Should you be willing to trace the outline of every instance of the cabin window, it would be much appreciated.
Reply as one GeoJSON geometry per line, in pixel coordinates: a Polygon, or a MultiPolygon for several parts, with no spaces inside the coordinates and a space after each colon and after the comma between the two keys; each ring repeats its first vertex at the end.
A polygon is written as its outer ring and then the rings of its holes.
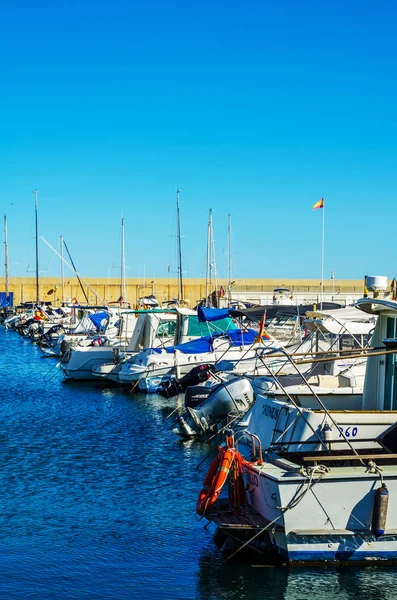
{"type": "Polygon", "coordinates": [[[339,345],[341,350],[349,350],[353,348],[358,348],[363,347],[363,334],[344,334],[339,337],[340,342],[339,345]]]}
{"type": "Polygon", "coordinates": [[[231,318],[229,317],[212,322],[199,322],[198,317],[193,315],[188,317],[188,329],[187,336],[192,337],[201,337],[210,335],[216,333],[237,329],[231,318]]]}
{"type": "Polygon", "coordinates": [[[176,333],[176,321],[174,320],[161,320],[158,326],[156,335],[161,338],[162,337],[174,337],[176,333]]]}
{"type": "MultiPolygon", "coordinates": [[[[395,373],[396,369],[396,365],[395,354],[390,354],[385,356],[385,375],[384,410],[397,410],[397,389],[395,373]]],[[[396,319],[387,317],[386,334],[387,338],[396,338],[396,319]]]]}

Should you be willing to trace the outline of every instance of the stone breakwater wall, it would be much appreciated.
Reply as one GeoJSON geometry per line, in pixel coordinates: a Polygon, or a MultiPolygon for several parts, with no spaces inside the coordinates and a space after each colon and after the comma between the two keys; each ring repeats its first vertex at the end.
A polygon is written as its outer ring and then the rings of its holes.
{"type": "MultiPolygon", "coordinates": [[[[238,300],[264,304],[272,302],[275,288],[288,288],[292,294],[286,293],[292,303],[296,301],[315,300],[321,295],[321,283],[319,279],[241,279],[232,280],[232,298],[238,300]]],[[[178,289],[176,278],[158,278],[150,280],[127,278],[126,282],[127,300],[134,306],[140,297],[154,294],[160,303],[177,297],[178,289]]],[[[113,278],[86,278],[83,286],[89,303],[98,304],[99,302],[92,290],[105,302],[117,301],[121,295],[120,280],[113,278]]],[[[363,295],[363,280],[334,280],[324,280],[324,299],[332,299],[336,302],[343,299],[345,303],[363,295]]],[[[36,283],[34,278],[9,278],[9,291],[14,292],[14,304],[34,300],[36,296],[36,283]]],[[[40,300],[45,301],[58,305],[62,302],[62,285],[59,277],[39,277],[39,290],[40,300]]],[[[204,298],[206,293],[206,284],[204,279],[185,278],[183,282],[183,296],[189,306],[194,307],[198,301],[204,298]]],[[[86,302],[77,277],[65,278],[64,289],[64,300],[69,301],[75,297],[81,304],[86,302]]],[[[217,296],[222,298],[223,292],[227,292],[227,281],[220,279],[217,283],[217,296]]],[[[5,291],[4,280],[0,284],[0,291],[5,291]]],[[[213,284],[209,292],[215,293],[215,288],[213,284]]]]}

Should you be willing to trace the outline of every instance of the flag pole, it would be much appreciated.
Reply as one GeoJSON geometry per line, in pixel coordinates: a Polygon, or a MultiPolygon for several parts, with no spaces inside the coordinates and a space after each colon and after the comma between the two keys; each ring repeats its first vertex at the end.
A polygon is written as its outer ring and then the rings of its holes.
{"type": "Polygon", "coordinates": [[[320,310],[322,310],[323,306],[323,301],[324,279],[324,236],[325,214],[325,200],[323,200],[322,215],[322,251],[321,256],[322,254],[321,263],[321,285],[320,306],[320,310]]]}

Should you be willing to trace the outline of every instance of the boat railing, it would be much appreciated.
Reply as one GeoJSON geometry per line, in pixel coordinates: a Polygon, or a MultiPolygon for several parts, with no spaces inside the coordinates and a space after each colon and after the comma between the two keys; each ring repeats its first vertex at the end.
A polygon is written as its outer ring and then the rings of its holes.
{"type": "MultiPolygon", "coordinates": [[[[346,436],[344,432],[340,429],[337,423],[313,387],[305,376],[300,370],[293,357],[281,347],[276,350],[284,355],[288,361],[294,368],[317,402],[320,408],[328,418],[335,428],[335,429],[340,431],[340,435],[344,440],[353,454],[358,456],[358,452],[353,446],[350,440],[346,436]]],[[[269,368],[269,373],[274,379],[276,383],[287,397],[289,401],[299,413],[318,440],[320,444],[328,454],[332,454],[326,443],[307,417],[304,410],[298,404],[293,397],[283,385],[278,377],[271,373],[269,368]]],[[[266,363],[262,360],[264,366],[267,367],[266,363]]]]}
{"type": "Polygon", "coordinates": [[[256,445],[258,449],[257,457],[257,463],[262,464],[263,462],[262,446],[259,436],[251,432],[247,429],[244,430],[240,431],[235,435],[233,435],[233,440],[236,447],[238,447],[238,443],[242,438],[247,437],[251,438],[251,451],[254,459],[256,456],[256,445]]]}

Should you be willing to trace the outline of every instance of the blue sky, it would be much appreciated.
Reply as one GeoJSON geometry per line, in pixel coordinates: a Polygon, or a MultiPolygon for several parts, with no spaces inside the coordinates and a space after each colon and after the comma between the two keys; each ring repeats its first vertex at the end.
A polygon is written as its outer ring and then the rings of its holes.
{"type": "MultiPolygon", "coordinates": [[[[209,207],[213,208],[218,273],[226,275],[227,213],[232,217],[233,277],[320,277],[321,211],[312,211],[312,205],[324,195],[326,206],[325,275],[335,269],[335,278],[360,278],[366,274],[395,275],[395,224],[397,213],[396,161],[397,155],[396,3],[390,2],[325,2],[286,0],[254,2],[135,2],[130,0],[62,1],[2,3],[0,50],[0,166],[1,180],[0,209],[8,215],[10,275],[34,275],[34,187],[39,190],[40,233],[55,247],[62,233],[82,276],[117,276],[120,263],[120,220],[125,217],[127,275],[165,277],[176,270],[175,189],[181,188],[184,276],[197,277],[205,274],[206,231],[209,207]]],[[[41,243],[40,269],[43,276],[59,273],[59,260],[41,243]]]]}

